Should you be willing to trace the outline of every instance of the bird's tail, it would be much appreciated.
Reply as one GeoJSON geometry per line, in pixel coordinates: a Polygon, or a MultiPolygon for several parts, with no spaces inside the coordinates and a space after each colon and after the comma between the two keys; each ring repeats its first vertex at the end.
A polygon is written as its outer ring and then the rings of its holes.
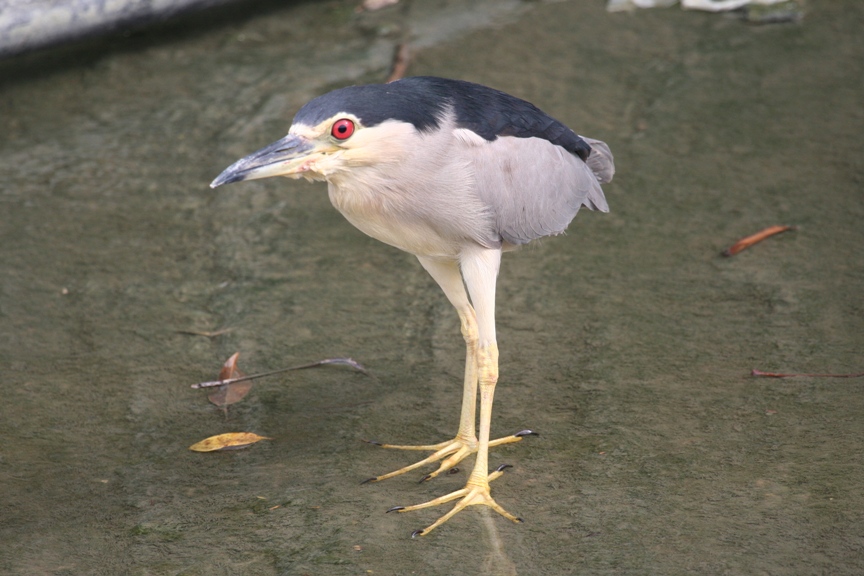
{"type": "Polygon", "coordinates": [[[611,181],[614,175],[615,170],[613,157],[609,147],[605,142],[584,137],[581,137],[591,146],[592,150],[587,160],[587,164],[594,174],[600,183],[607,183],[611,181]]]}

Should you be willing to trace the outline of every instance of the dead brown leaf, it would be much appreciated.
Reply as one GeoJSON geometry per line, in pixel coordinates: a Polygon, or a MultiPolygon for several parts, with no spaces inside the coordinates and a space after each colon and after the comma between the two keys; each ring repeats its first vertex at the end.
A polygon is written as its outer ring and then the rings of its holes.
{"type": "MultiPolygon", "coordinates": [[[[252,387],[253,383],[251,380],[241,380],[234,382],[230,382],[220,385],[215,391],[208,395],[208,400],[215,405],[223,409],[227,417],[227,407],[241,400],[248,394],[252,387]]],[[[219,376],[219,381],[226,381],[234,379],[241,379],[246,375],[238,368],[237,363],[239,356],[239,351],[230,357],[224,364],[220,371],[219,376]]]]}

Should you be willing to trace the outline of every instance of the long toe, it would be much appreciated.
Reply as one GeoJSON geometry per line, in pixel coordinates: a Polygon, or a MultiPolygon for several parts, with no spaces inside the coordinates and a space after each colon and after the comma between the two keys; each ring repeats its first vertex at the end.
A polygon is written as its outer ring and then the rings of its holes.
{"type": "MultiPolygon", "coordinates": [[[[437,469],[421,478],[421,482],[428,481],[442,473],[448,472],[468,456],[477,452],[478,446],[476,439],[466,440],[458,437],[452,440],[430,445],[401,445],[387,444],[375,441],[364,440],[369,444],[389,449],[420,451],[432,451],[433,453],[424,459],[389,473],[369,478],[362,483],[372,483],[391,478],[440,461],[437,469]]],[[[539,434],[530,430],[523,430],[514,434],[490,441],[490,447],[519,442],[526,436],[539,434]]]]}
{"type": "Polygon", "coordinates": [[[463,489],[421,505],[405,507],[397,512],[406,512],[420,508],[437,505],[461,497],[451,510],[440,517],[433,523],[412,535],[428,535],[431,531],[440,526],[467,507],[477,505],[484,505],[490,507],[501,515],[515,523],[522,523],[522,519],[508,512],[493,499],[488,488],[475,487],[468,489],[463,489]]]}
{"type": "Polygon", "coordinates": [[[425,528],[416,530],[412,533],[412,538],[421,535],[426,535],[469,506],[480,505],[488,506],[506,518],[516,523],[522,523],[522,519],[508,512],[493,499],[490,492],[489,482],[502,475],[504,469],[511,466],[502,464],[495,472],[491,473],[485,481],[475,483],[470,480],[464,488],[420,504],[409,506],[399,506],[391,508],[388,512],[395,512],[402,513],[437,506],[454,500],[458,500],[452,509],[425,528]]]}
{"type": "Polygon", "coordinates": [[[421,482],[433,478],[439,474],[452,468],[468,456],[476,451],[476,442],[469,443],[456,439],[452,441],[426,447],[401,446],[382,444],[377,444],[385,448],[406,449],[435,449],[434,453],[419,461],[389,473],[367,479],[362,483],[376,482],[397,476],[436,462],[441,461],[437,469],[421,478],[421,482]]]}

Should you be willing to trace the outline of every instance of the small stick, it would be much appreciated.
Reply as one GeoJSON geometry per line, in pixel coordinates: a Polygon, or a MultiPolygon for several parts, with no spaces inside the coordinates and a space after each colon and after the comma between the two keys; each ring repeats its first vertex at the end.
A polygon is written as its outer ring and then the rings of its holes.
{"type": "Polygon", "coordinates": [[[386,84],[400,79],[404,77],[406,73],[411,60],[411,53],[409,44],[403,43],[397,46],[392,67],[390,76],[386,79],[386,84]]]}
{"type": "Polygon", "coordinates": [[[776,225],[764,229],[754,234],[741,239],[721,253],[723,256],[728,257],[732,256],[757,243],[771,236],[790,230],[795,230],[796,228],[792,226],[780,225],[776,225]]]}
{"type": "Polygon", "coordinates": [[[205,331],[183,330],[178,330],[175,332],[182,334],[197,336],[202,336],[210,338],[214,338],[221,335],[231,332],[234,329],[229,327],[214,331],[205,331]]]}
{"type": "Polygon", "coordinates": [[[222,386],[244,381],[254,380],[263,377],[290,371],[305,369],[331,364],[340,364],[347,365],[367,375],[369,374],[362,365],[350,358],[331,358],[307,364],[290,367],[257,374],[200,383],[191,385],[192,389],[199,389],[222,386]]]}
{"type": "Polygon", "coordinates": [[[751,376],[758,377],[779,378],[802,377],[819,377],[842,378],[853,378],[864,377],[864,372],[858,373],[839,374],[823,373],[780,373],[766,372],[752,368],[751,372],[751,376]]]}

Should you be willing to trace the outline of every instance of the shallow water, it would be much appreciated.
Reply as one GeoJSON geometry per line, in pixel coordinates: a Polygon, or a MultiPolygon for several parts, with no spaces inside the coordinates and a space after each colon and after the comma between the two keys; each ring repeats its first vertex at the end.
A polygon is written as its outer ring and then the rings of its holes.
{"type": "Polygon", "coordinates": [[[751,379],[750,368],[784,372],[861,372],[864,343],[864,166],[861,159],[864,7],[858,1],[811,1],[804,24],[756,28],[720,15],[661,10],[609,15],[599,2],[485,2],[466,9],[450,2],[414,3],[358,18],[351,2],[303,3],[220,19],[204,14],[174,26],[0,63],[0,171],[0,362],[4,375],[0,413],[0,571],[11,574],[860,574],[864,568],[864,518],[861,379],[751,379]],[[329,206],[324,186],[291,181],[253,182],[211,190],[206,186],[226,165],[284,134],[295,110],[310,97],[340,85],[384,79],[395,43],[408,36],[419,47],[410,72],[474,79],[529,99],[583,133],[610,143],[619,172],[607,191],[611,214],[581,213],[568,233],[506,256],[498,286],[501,379],[496,396],[493,435],[531,427],[543,435],[491,452],[489,466],[515,465],[492,489],[499,502],[527,522],[516,526],[485,510],[469,509],[424,539],[408,537],[441,511],[384,515],[385,509],[431,498],[462,486],[466,471],[417,485],[418,473],[367,486],[360,480],[411,463],[413,455],[376,449],[360,439],[423,443],[452,437],[458,420],[463,349],[456,316],[413,258],[361,235],[329,206]],[[222,362],[237,350],[245,372],[263,371],[335,356],[351,356],[371,369],[374,379],[343,369],[308,370],[260,381],[226,418],[188,385],[215,377],[222,362]],[[274,437],[243,451],[197,455],[186,448],[206,436],[237,429],[274,437]],[[726,260],[718,253],[736,239],[778,222],[800,227],[726,260]],[[232,331],[213,339],[180,333],[223,329],[232,331]]]}

